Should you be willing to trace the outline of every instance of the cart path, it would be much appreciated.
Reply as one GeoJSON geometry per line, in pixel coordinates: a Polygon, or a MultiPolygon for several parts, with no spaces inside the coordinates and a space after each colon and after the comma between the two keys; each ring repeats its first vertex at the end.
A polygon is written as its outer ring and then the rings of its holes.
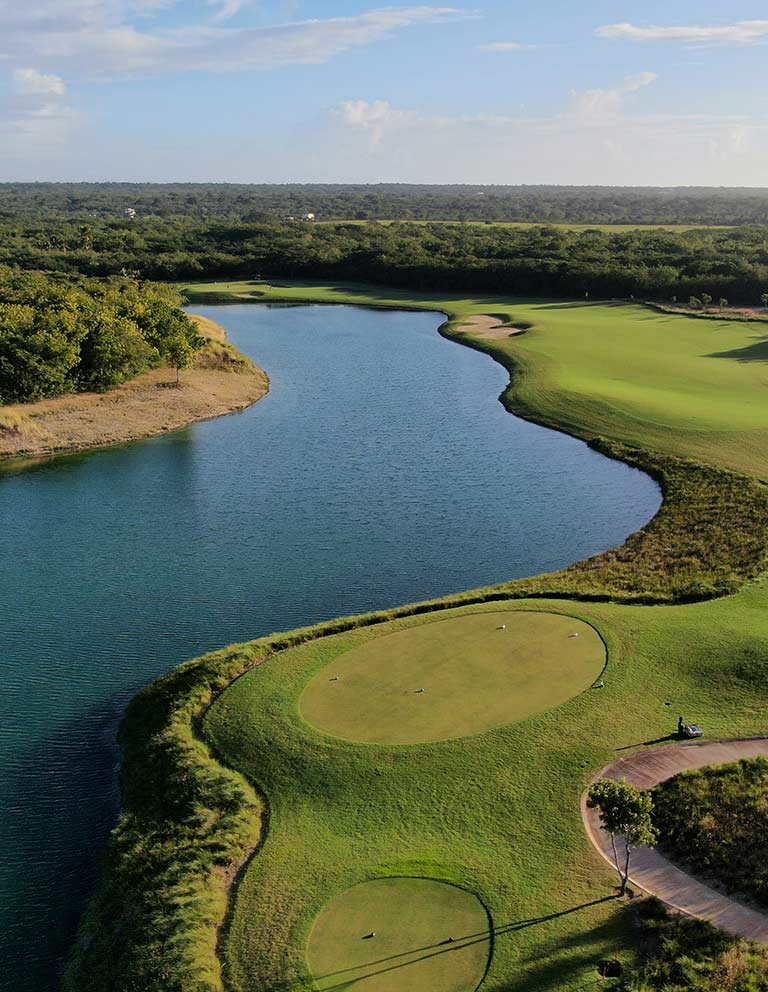
{"type": "MultiPolygon", "coordinates": [[[[641,848],[633,852],[630,879],[637,886],[657,897],[670,907],[683,913],[705,919],[726,932],[768,944],[768,915],[753,909],[699,881],[676,866],[655,849],[641,848]]],[[[622,779],[642,789],[648,789],[684,770],[734,762],[744,758],[768,755],[768,737],[740,740],[719,740],[671,745],[634,753],[611,763],[599,771],[594,779],[604,778],[622,779]]],[[[599,853],[614,867],[610,836],[600,825],[598,811],[586,808],[586,792],[582,798],[582,815],[587,834],[599,853]]],[[[617,844],[621,857],[625,849],[622,844],[617,844]]]]}

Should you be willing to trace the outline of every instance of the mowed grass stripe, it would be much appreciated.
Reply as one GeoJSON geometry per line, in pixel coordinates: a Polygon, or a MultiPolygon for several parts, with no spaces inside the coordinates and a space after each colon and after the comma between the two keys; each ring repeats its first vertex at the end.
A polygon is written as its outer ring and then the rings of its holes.
{"type": "Polygon", "coordinates": [[[606,661],[605,645],[593,627],[565,615],[543,612],[501,611],[466,615],[391,633],[350,650],[315,675],[300,698],[300,711],[306,722],[325,733],[354,741],[393,744],[405,744],[465,737],[556,707],[590,686],[601,673],[606,661]]]}
{"type": "Polygon", "coordinates": [[[399,877],[377,879],[356,885],[329,902],[320,914],[311,932],[307,954],[308,965],[320,992],[344,989],[372,992],[400,992],[404,989],[423,989],[432,992],[474,992],[486,972],[491,945],[490,919],[483,905],[475,895],[459,887],[432,879],[399,877]]]}

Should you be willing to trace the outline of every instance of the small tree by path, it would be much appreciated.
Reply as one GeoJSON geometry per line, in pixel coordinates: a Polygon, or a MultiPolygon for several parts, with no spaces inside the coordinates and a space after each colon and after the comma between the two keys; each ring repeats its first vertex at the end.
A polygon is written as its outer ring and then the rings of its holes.
{"type": "Polygon", "coordinates": [[[658,835],[652,821],[653,801],[651,794],[623,781],[603,778],[591,786],[588,794],[587,807],[598,809],[602,826],[610,834],[616,868],[621,880],[620,895],[625,895],[629,874],[631,853],[634,848],[642,846],[655,846],[658,835]],[[616,844],[616,835],[624,836],[626,848],[622,866],[616,844]]]}

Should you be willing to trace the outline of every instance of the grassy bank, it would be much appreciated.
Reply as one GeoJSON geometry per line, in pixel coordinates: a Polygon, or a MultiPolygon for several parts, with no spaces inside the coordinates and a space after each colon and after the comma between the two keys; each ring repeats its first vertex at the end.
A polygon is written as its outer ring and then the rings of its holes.
{"type": "MultiPolygon", "coordinates": [[[[504,400],[512,410],[584,437],[653,472],[665,488],[665,508],[629,545],[558,573],[365,617],[349,618],[230,649],[193,662],[145,690],[130,708],[122,729],[125,810],[100,889],[83,926],[66,982],[69,990],[217,990],[223,988],[311,989],[303,951],[314,920],[326,901],[365,878],[413,874],[455,882],[477,893],[492,914],[497,933],[486,988],[501,992],[578,989],[596,979],[595,963],[621,946],[630,955],[635,940],[626,912],[610,898],[611,874],[582,836],[577,797],[592,773],[620,750],[666,738],[680,710],[692,714],[713,735],[757,734],[764,730],[768,586],[755,579],[765,568],[767,463],[758,435],[768,430],[768,416],[759,409],[761,379],[749,362],[706,359],[709,324],[632,308],[594,308],[497,300],[426,299],[367,288],[294,287],[277,289],[248,285],[200,287],[202,294],[268,293],[270,299],[428,307],[450,313],[446,332],[490,352],[516,373],[504,400]],[[473,737],[413,746],[360,745],[323,736],[301,720],[296,703],[309,678],[343,651],[397,629],[433,622],[449,607],[469,612],[511,609],[563,612],[595,626],[609,650],[604,689],[585,691],[558,708],[473,737]],[[484,312],[533,327],[522,337],[485,339],[462,334],[461,320],[484,312]],[[667,374],[663,355],[644,355],[640,334],[650,349],[664,341],[679,378],[667,374]],[[671,605],[631,605],[630,601],[666,603],[731,593],[718,600],[671,605]],[[237,899],[227,908],[227,885],[235,876],[237,899]],[[698,445],[701,465],[681,458],[698,445]]],[[[748,346],[749,329],[741,325],[723,331],[730,351],[748,346]]]]}
{"type": "Polygon", "coordinates": [[[264,396],[270,386],[266,374],[228,342],[223,327],[206,318],[194,317],[205,345],[196,353],[192,366],[181,373],[178,385],[175,371],[167,368],[155,369],[106,392],[73,394],[35,402],[0,406],[0,459],[35,457],[134,441],[181,428],[192,423],[244,409],[264,396]]]}

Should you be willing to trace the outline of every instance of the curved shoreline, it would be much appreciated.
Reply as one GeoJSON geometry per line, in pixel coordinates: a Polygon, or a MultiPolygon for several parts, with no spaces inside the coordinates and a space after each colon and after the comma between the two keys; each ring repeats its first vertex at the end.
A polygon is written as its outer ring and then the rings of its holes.
{"type": "MultiPolygon", "coordinates": [[[[768,914],[753,909],[688,874],[655,848],[641,848],[635,851],[629,877],[632,882],[648,893],[655,896],[675,911],[707,920],[715,926],[733,935],[768,944],[768,914]]],[[[726,739],[673,745],[636,752],[610,763],[595,775],[593,781],[602,778],[621,779],[644,790],[649,790],[680,772],[734,762],[744,758],[768,755],[768,738],[726,739]]],[[[581,799],[581,813],[587,836],[600,855],[615,869],[610,836],[601,825],[598,811],[587,807],[586,792],[581,799]]],[[[622,840],[618,845],[620,858],[625,850],[622,840]]]]}
{"type": "Polygon", "coordinates": [[[269,379],[266,373],[227,341],[226,329],[208,318],[190,315],[196,322],[206,342],[190,368],[182,372],[180,388],[176,388],[175,372],[166,368],[154,369],[105,393],[75,393],[27,404],[16,404],[0,407],[0,413],[19,423],[14,427],[0,430],[0,464],[28,464],[31,459],[43,459],[62,454],[96,450],[160,436],[200,422],[243,410],[262,399],[269,392],[269,379]]]}
{"type": "MultiPolygon", "coordinates": [[[[544,597],[568,601],[591,600],[644,603],[688,602],[728,594],[765,568],[765,530],[755,534],[752,557],[739,556],[736,571],[725,584],[701,582],[698,587],[676,585],[669,554],[686,541],[685,516],[675,510],[688,510],[692,492],[706,505],[714,492],[739,506],[749,497],[761,508],[766,496],[756,481],[729,471],[710,468],[672,456],[662,456],[578,434],[514,407],[515,379],[531,370],[488,343],[460,334],[449,318],[438,330],[445,338],[485,351],[510,372],[510,381],[500,398],[507,411],[538,424],[579,438],[610,457],[618,458],[652,475],[662,486],[663,502],[657,515],[622,546],[558,572],[360,616],[342,618],[266,638],[193,661],[156,682],[133,700],[120,734],[132,754],[123,767],[135,777],[153,773],[153,735],[147,735],[147,721],[163,728],[164,737],[178,739],[178,763],[190,777],[212,771],[226,779],[232,788],[247,789],[242,799],[256,843],[245,843],[228,834],[223,840],[237,854],[227,863],[231,872],[225,880],[193,877],[192,886],[200,885],[200,898],[218,905],[221,895],[225,896],[224,912],[217,912],[216,951],[222,950],[238,897],[239,883],[265,840],[269,806],[253,784],[219,760],[210,742],[200,733],[203,715],[221,693],[253,667],[288,647],[356,627],[476,603],[544,597]],[[640,573],[640,588],[626,584],[622,566],[628,575],[636,573],[647,547],[650,534],[651,556],[660,552],[670,571],[661,573],[658,590],[648,590],[640,573]],[[187,746],[190,736],[196,743],[194,755],[187,746]]],[[[81,927],[81,936],[67,988],[78,989],[77,974],[89,954],[99,920],[99,893],[81,927]]],[[[227,969],[227,960],[218,952],[209,965],[219,973],[216,988],[223,988],[221,971],[227,969]]],[[[210,939],[192,930],[183,935],[192,947],[210,939]]],[[[161,791],[163,784],[160,778],[154,785],[161,791]]]]}

